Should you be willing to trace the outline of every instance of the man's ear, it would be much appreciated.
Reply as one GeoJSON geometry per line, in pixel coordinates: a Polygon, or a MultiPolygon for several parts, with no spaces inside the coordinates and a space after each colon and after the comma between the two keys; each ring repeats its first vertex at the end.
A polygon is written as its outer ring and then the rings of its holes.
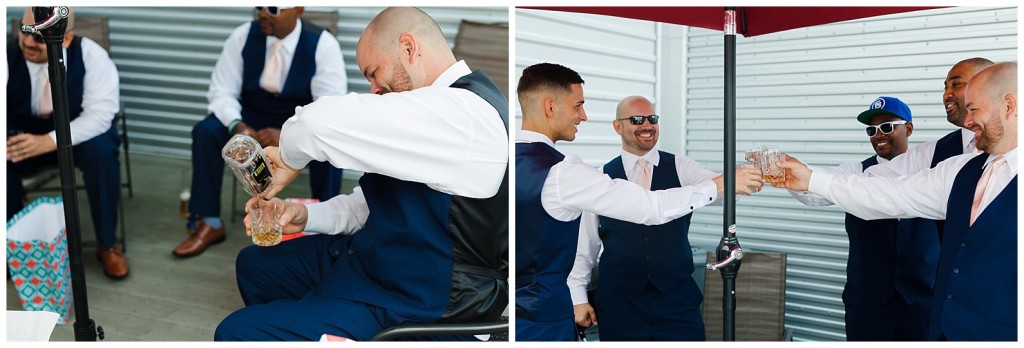
{"type": "Polygon", "coordinates": [[[418,43],[415,38],[411,33],[405,32],[400,35],[398,44],[400,57],[409,64],[412,64],[421,54],[418,43]]]}
{"type": "Polygon", "coordinates": [[[1018,108],[1016,95],[1012,93],[1007,93],[1003,98],[1002,103],[1004,106],[1005,119],[1009,119],[1017,116],[1017,108],[1018,108]]]}
{"type": "Polygon", "coordinates": [[[913,124],[908,122],[909,123],[904,124],[906,130],[906,134],[908,137],[912,134],[913,128],[913,124]]]}
{"type": "Polygon", "coordinates": [[[617,134],[621,135],[622,133],[622,123],[617,120],[613,120],[612,122],[613,128],[617,134]]]}
{"type": "Polygon", "coordinates": [[[542,105],[544,113],[546,118],[552,118],[554,115],[554,108],[555,102],[553,97],[549,95],[550,96],[545,96],[542,100],[542,105]]]}

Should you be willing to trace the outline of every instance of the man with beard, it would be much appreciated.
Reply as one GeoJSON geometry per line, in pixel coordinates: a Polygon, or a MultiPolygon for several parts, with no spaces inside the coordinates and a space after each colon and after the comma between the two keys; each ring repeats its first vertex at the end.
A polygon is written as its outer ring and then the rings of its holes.
{"type": "Polygon", "coordinates": [[[1017,170],[1017,63],[1009,62],[992,65],[973,76],[966,88],[964,98],[967,113],[963,125],[975,132],[975,146],[983,152],[960,155],[940,163],[933,169],[897,178],[836,175],[809,168],[792,157],[779,164],[787,170],[786,181],[777,186],[799,191],[805,190],[829,200],[845,211],[864,219],[901,218],[945,219],[945,234],[942,238],[928,339],[964,341],[1017,340],[1017,170]]]}
{"type": "MultiPolygon", "coordinates": [[[[939,238],[935,222],[927,219],[898,219],[864,220],[848,213],[845,217],[845,228],[849,238],[849,247],[847,267],[847,281],[842,295],[845,311],[846,340],[851,341],[919,341],[926,340],[932,304],[932,292],[939,253],[939,238]]],[[[874,166],[882,164],[907,151],[909,137],[913,130],[911,109],[898,98],[883,96],[874,100],[867,110],[858,115],[857,120],[867,125],[866,132],[876,154],[864,160],[844,163],[827,171],[838,174],[857,175],[874,166]]],[[[833,203],[819,197],[790,191],[792,195],[805,204],[813,206],[831,205],[833,203]]]]}
{"type": "MultiPolygon", "coordinates": [[[[586,211],[636,224],[659,225],[687,216],[694,210],[715,201],[724,192],[723,175],[712,175],[693,180],[690,185],[654,191],[622,178],[612,179],[573,155],[565,156],[554,148],[554,142],[561,140],[571,141],[575,139],[578,125],[587,119],[584,108],[583,79],[573,70],[558,64],[541,63],[525,68],[516,88],[523,114],[522,130],[518,132],[516,140],[516,227],[516,340],[521,341],[571,341],[576,339],[573,306],[567,281],[576,253],[581,216],[586,211]]],[[[751,168],[737,169],[736,193],[749,195],[763,187],[760,170],[751,168]]],[[[658,122],[651,109],[636,109],[634,123],[658,122]]],[[[654,134],[641,135],[645,142],[653,146],[654,134]]],[[[685,262],[693,264],[688,257],[685,262]]],[[[637,132],[633,129],[622,132],[637,132]]]]}
{"type": "MultiPolygon", "coordinates": [[[[902,155],[895,157],[891,161],[874,166],[864,172],[871,176],[878,176],[895,177],[912,174],[934,167],[940,162],[954,156],[976,152],[974,133],[964,125],[967,114],[964,98],[964,91],[968,82],[976,73],[993,64],[990,60],[977,57],[963,60],[957,63],[950,69],[944,82],[943,102],[948,122],[958,127],[958,129],[935,141],[926,142],[911,148],[902,155]]],[[[940,232],[943,225],[939,222],[940,232]]]]}
{"type": "MultiPolygon", "coordinates": [[[[508,170],[507,102],[500,89],[481,70],[471,71],[464,61],[456,60],[439,26],[424,12],[415,8],[387,8],[376,16],[363,32],[357,44],[356,60],[373,93],[325,97],[300,109],[282,127],[280,146],[264,149],[275,180],[266,196],[249,200],[247,210],[263,198],[275,196],[312,160],[365,172],[352,194],[339,196],[325,202],[302,205],[273,201],[286,205],[280,221],[284,233],[303,231],[315,233],[270,247],[249,246],[241,251],[236,261],[237,283],[246,307],[231,314],[217,328],[215,340],[317,340],[323,333],[366,341],[382,330],[396,325],[496,321],[508,305],[508,170]]],[[[247,232],[251,232],[250,215],[245,218],[247,232]]]]}
{"type": "MultiPolygon", "coordinates": [[[[173,255],[184,258],[199,255],[209,246],[223,241],[226,237],[224,225],[220,217],[222,178],[225,164],[220,151],[233,134],[245,134],[253,137],[264,147],[278,145],[282,123],[295,112],[295,107],[305,105],[324,96],[343,95],[347,92],[345,68],[339,44],[331,33],[301,18],[304,7],[271,7],[254,8],[256,20],[240,25],[229,36],[214,68],[208,93],[210,114],[194,126],[192,133],[192,182],[188,227],[193,233],[172,251],[173,255]]],[[[340,193],[342,170],[323,161],[310,165],[310,185],[313,198],[324,201],[340,193]]]]}
{"type": "MultiPolygon", "coordinates": [[[[93,40],[74,35],[74,11],[69,14],[64,40],[68,111],[73,149],[73,162],[82,172],[97,241],[97,254],[106,276],[115,279],[121,279],[129,275],[129,267],[120,245],[116,244],[116,229],[120,189],[120,165],[117,157],[120,138],[112,122],[119,108],[119,86],[117,69],[105,50],[93,40]]],[[[48,71],[47,48],[40,33],[30,34],[18,31],[17,40],[9,41],[7,52],[8,67],[7,94],[7,219],[11,218],[23,209],[25,193],[21,178],[36,171],[40,167],[57,163],[57,149],[51,90],[48,71]]],[[[22,17],[22,24],[37,23],[29,6],[22,17]]]]}
{"type": "MultiPolygon", "coordinates": [[[[692,275],[694,270],[688,232],[692,213],[661,225],[647,226],[585,212],[581,219],[576,260],[568,281],[574,306],[576,324],[587,328],[600,320],[600,341],[705,341],[704,326],[700,311],[702,294],[692,275]],[[592,270],[602,245],[596,299],[588,299],[586,289],[591,279],[592,270]],[[595,313],[591,300],[600,303],[595,313]]],[[[703,168],[694,160],[657,150],[660,123],[651,102],[642,96],[629,96],[619,102],[612,125],[621,138],[622,154],[603,166],[603,172],[612,178],[628,180],[650,190],[658,190],[695,185],[721,175],[703,168]]]]}

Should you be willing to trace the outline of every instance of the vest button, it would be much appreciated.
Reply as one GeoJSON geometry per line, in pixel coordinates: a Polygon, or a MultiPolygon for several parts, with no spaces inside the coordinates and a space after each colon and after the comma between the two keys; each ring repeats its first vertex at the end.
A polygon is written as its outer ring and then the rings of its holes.
{"type": "Polygon", "coordinates": [[[966,248],[966,243],[962,243],[961,246],[962,248],[966,248]]]}
{"type": "Polygon", "coordinates": [[[353,253],[355,252],[351,249],[350,249],[347,251],[349,255],[355,254],[353,253]]]}
{"type": "Polygon", "coordinates": [[[958,274],[959,272],[958,268],[955,268],[953,271],[953,273],[958,274]]]}
{"type": "Polygon", "coordinates": [[[948,294],[947,297],[947,299],[952,299],[953,297],[953,295],[952,294],[948,294]]]}
{"type": "Polygon", "coordinates": [[[334,256],[338,256],[340,253],[341,252],[337,250],[333,250],[335,251],[332,251],[332,255],[334,256]]]}

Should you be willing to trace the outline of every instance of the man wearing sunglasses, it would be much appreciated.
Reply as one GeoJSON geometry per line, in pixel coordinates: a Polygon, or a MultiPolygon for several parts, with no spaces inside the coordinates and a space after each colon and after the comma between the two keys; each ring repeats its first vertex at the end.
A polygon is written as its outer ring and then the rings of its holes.
{"type": "MultiPolygon", "coordinates": [[[[600,341],[705,341],[704,326],[700,311],[702,293],[691,275],[694,270],[688,232],[692,213],[664,224],[647,226],[585,212],[581,219],[576,260],[568,279],[577,324],[586,327],[601,322],[600,341]],[[596,294],[597,299],[589,299],[586,290],[602,246],[596,294]],[[599,300],[596,312],[591,302],[599,300]]],[[[603,172],[612,178],[632,181],[652,191],[697,185],[722,175],[704,168],[694,160],[658,150],[659,118],[651,102],[642,96],[629,96],[619,102],[612,125],[621,138],[621,154],[603,166],[603,172]]],[[[759,171],[749,168],[737,168],[737,183],[758,179],[759,171]]],[[[748,188],[744,191],[758,192],[759,187],[748,188]]],[[[714,204],[722,204],[723,200],[715,200],[714,204]]]]}
{"type": "MultiPolygon", "coordinates": [[[[636,168],[637,158],[654,148],[658,137],[651,121],[658,122],[649,101],[639,97],[628,98],[620,109],[614,127],[627,140],[622,147],[632,155],[627,175],[623,175],[627,169],[620,162],[611,177],[573,155],[564,155],[553,147],[557,140],[575,140],[578,125],[587,120],[582,87],[584,81],[576,71],[558,64],[542,63],[524,68],[517,90],[523,114],[522,130],[518,131],[516,143],[516,339],[520,341],[576,341],[573,301],[567,281],[575,259],[582,215],[587,212],[619,220],[622,227],[628,224],[659,225],[669,223],[666,229],[686,225],[674,223],[695,210],[716,200],[724,190],[723,175],[701,172],[695,177],[680,181],[670,165],[662,165],[669,170],[654,171],[653,182],[638,183],[637,169],[652,170],[653,164],[636,168]]],[[[736,193],[750,195],[762,187],[760,170],[744,169],[737,172],[736,193]]],[[[677,163],[670,155],[654,151],[651,158],[654,163],[677,163]]],[[[676,256],[670,268],[686,269],[680,260],[692,267],[692,257],[676,256]]],[[[679,238],[683,233],[645,242],[682,242],[679,238]]],[[[632,269],[640,277],[662,277],[659,273],[648,274],[632,269]]],[[[639,229],[629,240],[642,243],[639,229]]],[[[689,249],[680,243],[678,255],[688,254],[689,249]]],[[[699,303],[700,297],[685,300],[699,303]]],[[[631,231],[622,231],[621,238],[631,231]]],[[[675,312],[679,308],[664,308],[675,312]]]]}
{"type": "Polygon", "coordinates": [[[965,106],[968,112],[963,124],[975,132],[976,148],[984,152],[956,156],[940,163],[933,169],[897,178],[839,175],[811,169],[793,158],[779,164],[787,169],[786,181],[778,186],[800,191],[807,190],[832,202],[842,209],[863,219],[908,218],[945,219],[945,230],[942,237],[934,288],[934,297],[928,340],[975,341],[1013,341],[1017,340],[1017,242],[1017,118],[1017,62],[993,64],[973,76],[965,90],[965,106]]]}
{"type": "MultiPolygon", "coordinates": [[[[239,289],[246,306],[228,316],[217,328],[215,340],[314,340],[325,334],[366,341],[382,330],[401,324],[462,323],[497,321],[508,304],[508,163],[507,98],[482,70],[472,71],[465,62],[456,59],[440,27],[428,14],[416,8],[387,8],[377,15],[364,30],[356,46],[356,62],[370,84],[371,93],[325,97],[299,109],[282,127],[280,146],[264,149],[275,179],[267,197],[277,195],[309,161],[319,160],[364,172],[352,194],[338,196],[325,202],[303,205],[287,203],[281,218],[284,233],[317,232],[271,247],[249,246],[240,252],[236,264],[239,289]]],[[[263,197],[248,201],[249,207],[263,197]]]]}
{"type": "MultiPolygon", "coordinates": [[[[939,237],[935,221],[921,218],[865,220],[848,213],[845,217],[845,226],[849,239],[847,281],[842,295],[845,311],[846,341],[920,341],[926,339],[931,317],[932,294],[939,251],[939,237]]],[[[866,133],[876,154],[862,161],[847,162],[826,171],[844,175],[860,175],[869,168],[889,161],[907,151],[909,138],[913,130],[911,109],[899,99],[883,95],[871,102],[868,109],[858,115],[857,120],[866,125],[866,133]]],[[[832,205],[830,201],[811,195],[790,191],[792,195],[805,204],[813,206],[832,205]]]]}
{"type": "MultiPolygon", "coordinates": [[[[97,254],[106,276],[115,279],[122,279],[129,274],[128,264],[115,235],[120,194],[120,166],[118,158],[120,139],[112,121],[119,108],[119,86],[117,69],[105,50],[93,40],[74,35],[74,13],[72,9],[63,41],[66,72],[68,108],[74,164],[82,171],[98,245],[97,254]]],[[[24,189],[20,178],[33,172],[42,166],[57,163],[55,128],[47,58],[47,48],[39,34],[18,33],[17,42],[9,42],[7,53],[8,66],[7,95],[7,214],[8,220],[23,208],[24,189]]],[[[23,25],[36,23],[33,12],[27,8],[22,19],[23,25]]]]}
{"type": "MultiPolygon", "coordinates": [[[[254,21],[242,24],[229,35],[212,74],[208,94],[210,114],[193,127],[192,134],[192,183],[188,227],[194,232],[171,252],[178,257],[190,257],[198,255],[211,245],[223,241],[226,237],[224,225],[220,217],[220,202],[224,164],[220,151],[232,135],[242,133],[253,137],[265,147],[278,145],[282,124],[294,113],[295,107],[305,105],[325,96],[344,95],[347,90],[346,74],[339,43],[331,33],[301,18],[304,7],[254,7],[254,21]]],[[[340,193],[342,170],[324,162],[315,162],[310,167],[310,185],[313,198],[324,201],[340,193]]]]}

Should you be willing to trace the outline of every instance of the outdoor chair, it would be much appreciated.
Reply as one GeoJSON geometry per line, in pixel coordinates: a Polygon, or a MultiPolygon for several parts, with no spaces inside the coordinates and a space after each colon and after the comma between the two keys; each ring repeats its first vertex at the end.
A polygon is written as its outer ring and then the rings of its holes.
{"type": "MultiPolygon", "coordinates": [[[[785,294],[787,254],[779,253],[744,252],[741,266],[736,281],[735,295],[736,299],[735,328],[735,341],[792,341],[792,332],[784,328],[785,310],[785,294]]],[[[706,271],[705,276],[703,314],[707,341],[721,341],[723,337],[723,315],[722,310],[723,280],[719,271],[706,271]]],[[[711,263],[716,261],[713,253],[709,252],[707,256],[707,262],[711,263]]]]}

